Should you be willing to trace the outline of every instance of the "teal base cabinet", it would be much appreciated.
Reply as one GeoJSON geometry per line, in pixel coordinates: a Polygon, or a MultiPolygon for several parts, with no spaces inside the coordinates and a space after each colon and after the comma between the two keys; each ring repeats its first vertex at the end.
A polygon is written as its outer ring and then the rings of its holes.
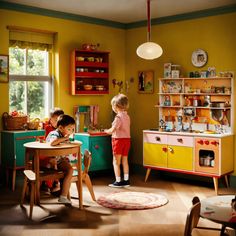
{"type": "Polygon", "coordinates": [[[25,165],[25,149],[23,145],[28,142],[31,142],[36,140],[38,136],[44,136],[46,131],[42,130],[25,130],[23,131],[2,131],[1,134],[1,159],[2,173],[6,173],[6,177],[2,176],[2,178],[6,180],[7,185],[8,183],[10,170],[12,173],[12,190],[14,191],[15,188],[16,170],[24,169],[25,165]]]}
{"type": "Polygon", "coordinates": [[[111,136],[107,135],[101,136],[91,135],[87,133],[76,133],[74,137],[74,139],[82,142],[81,150],[83,154],[85,149],[86,149],[90,151],[92,155],[92,159],[89,171],[95,171],[111,169],[113,168],[112,161],[113,158],[112,153],[111,140],[111,136]]]}

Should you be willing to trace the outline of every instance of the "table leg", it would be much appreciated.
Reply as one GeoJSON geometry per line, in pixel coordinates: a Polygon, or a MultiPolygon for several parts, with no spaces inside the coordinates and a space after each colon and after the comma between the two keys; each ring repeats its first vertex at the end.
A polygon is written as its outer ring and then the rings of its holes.
{"type": "Polygon", "coordinates": [[[33,157],[34,159],[34,165],[36,178],[35,185],[35,200],[36,204],[38,204],[39,206],[40,202],[40,185],[39,170],[39,152],[40,151],[36,150],[33,157]]]}
{"type": "Polygon", "coordinates": [[[81,156],[80,149],[79,147],[78,158],[78,163],[77,161],[78,165],[77,167],[78,169],[78,178],[77,187],[79,199],[79,208],[82,209],[83,209],[83,203],[82,188],[82,165],[81,156]]]}

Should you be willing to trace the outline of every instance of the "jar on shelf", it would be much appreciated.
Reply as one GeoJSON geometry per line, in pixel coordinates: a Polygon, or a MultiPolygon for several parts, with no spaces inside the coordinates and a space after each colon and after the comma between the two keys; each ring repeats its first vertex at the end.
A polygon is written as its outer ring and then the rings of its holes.
{"type": "Polygon", "coordinates": [[[171,65],[171,77],[174,78],[179,78],[180,76],[180,65],[171,65]]]}

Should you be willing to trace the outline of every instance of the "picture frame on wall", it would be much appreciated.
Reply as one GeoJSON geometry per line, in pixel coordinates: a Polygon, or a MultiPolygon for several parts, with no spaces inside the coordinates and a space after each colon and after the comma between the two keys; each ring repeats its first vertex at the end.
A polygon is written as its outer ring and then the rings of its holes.
{"type": "Polygon", "coordinates": [[[3,83],[7,83],[9,80],[9,57],[8,55],[4,55],[0,54],[0,82],[3,83]]]}
{"type": "Polygon", "coordinates": [[[154,91],[154,71],[152,70],[149,70],[145,71],[139,71],[138,74],[138,93],[153,93],[154,91]]]}

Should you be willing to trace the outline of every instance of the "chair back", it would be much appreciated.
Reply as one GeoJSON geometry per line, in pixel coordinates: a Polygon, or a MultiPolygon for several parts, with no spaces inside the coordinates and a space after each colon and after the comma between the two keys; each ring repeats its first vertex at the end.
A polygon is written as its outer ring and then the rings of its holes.
{"type": "Polygon", "coordinates": [[[184,236],[191,236],[192,234],[192,230],[197,227],[199,221],[200,215],[201,204],[202,203],[198,202],[194,204],[191,208],[187,216],[186,220],[184,236]]]}
{"type": "Polygon", "coordinates": [[[87,150],[84,151],[84,156],[83,160],[84,168],[83,172],[84,174],[88,174],[90,165],[91,164],[92,156],[91,158],[91,153],[87,150]]]}

